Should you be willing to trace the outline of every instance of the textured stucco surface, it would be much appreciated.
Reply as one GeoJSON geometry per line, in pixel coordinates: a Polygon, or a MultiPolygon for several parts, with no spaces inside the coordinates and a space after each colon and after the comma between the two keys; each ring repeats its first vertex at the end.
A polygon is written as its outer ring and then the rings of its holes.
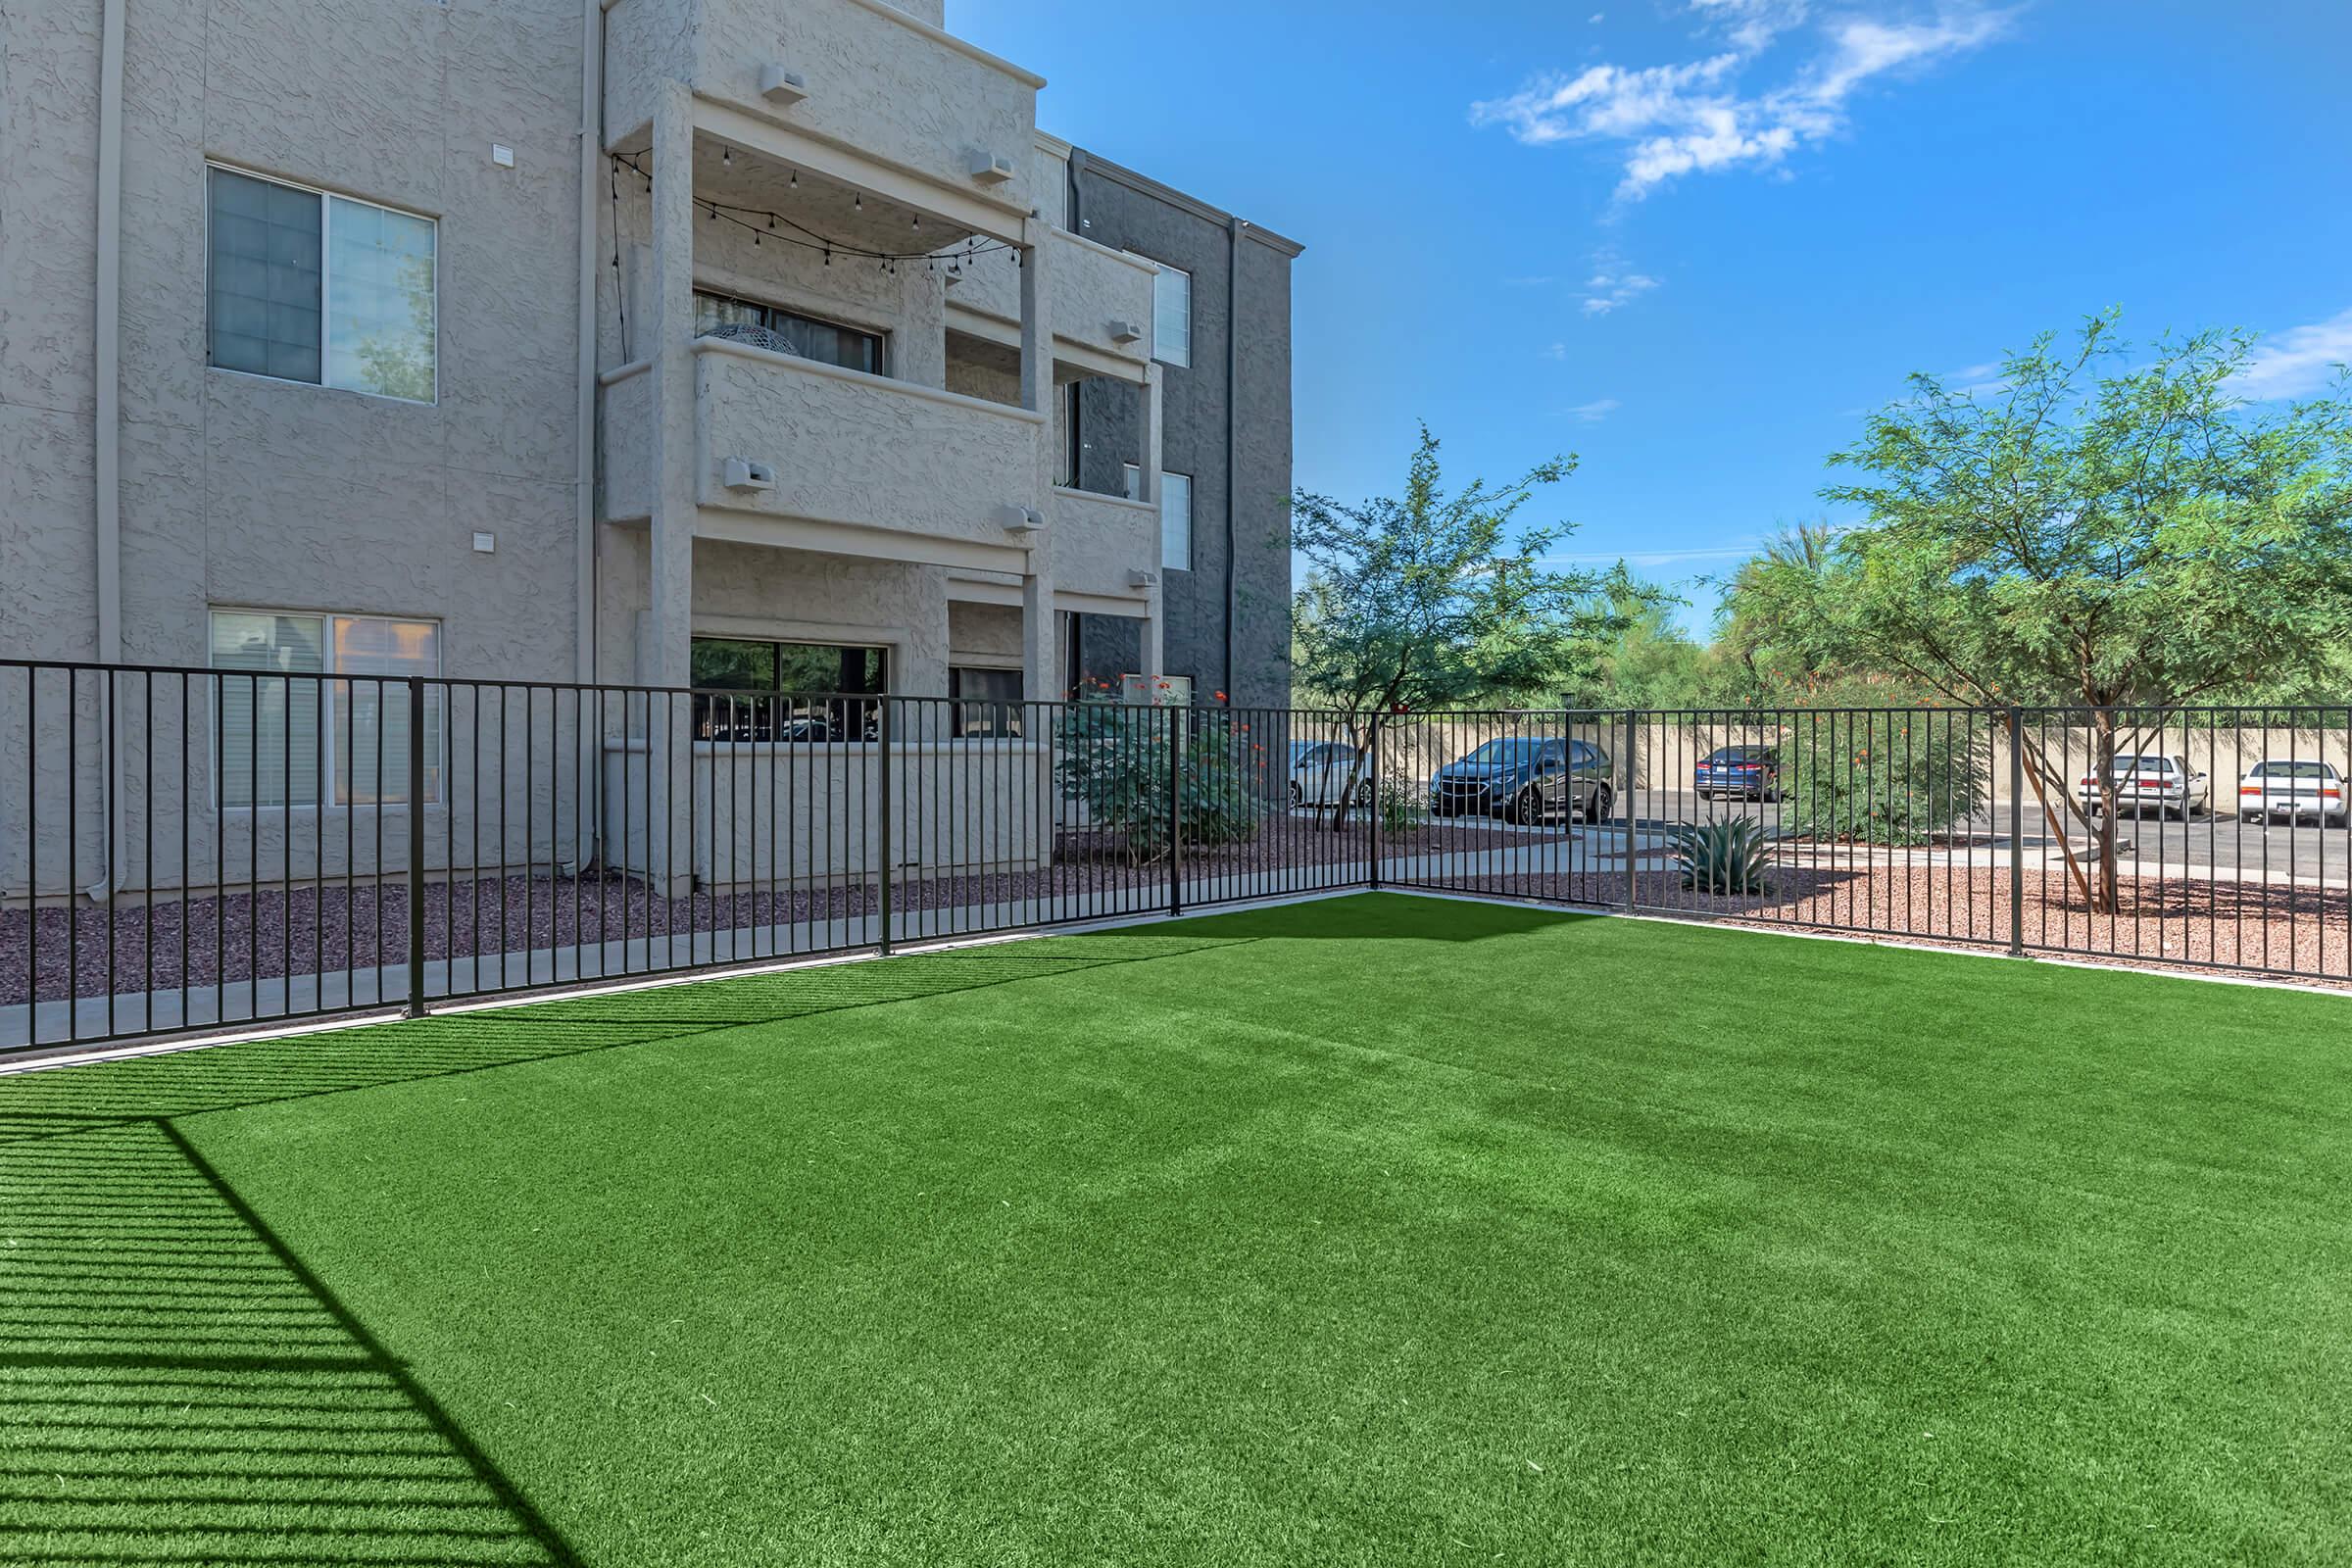
{"type": "Polygon", "coordinates": [[[990,604],[951,602],[949,609],[951,662],[993,667],[1018,667],[1021,652],[1021,618],[1018,607],[990,604]]]}
{"type": "MultiPolygon", "coordinates": [[[[1149,363],[1154,268],[1144,258],[1129,256],[1055,229],[1050,239],[1054,253],[1048,261],[1051,318],[1056,337],[1131,367],[1137,374],[1149,363]],[[1122,344],[1111,335],[1110,323],[1118,319],[1141,326],[1144,335],[1122,344]]],[[[1010,251],[991,251],[962,265],[962,276],[950,290],[950,299],[957,307],[1016,325],[1020,318],[1020,269],[1010,251]]]]}
{"type": "Polygon", "coordinates": [[[1152,570],[1158,552],[1158,514],[1155,508],[1109,496],[1057,488],[1052,497],[1053,553],[1056,590],[1142,599],[1141,592],[1129,585],[1128,574],[1135,569],[1152,570]]]}
{"type": "MultiPolygon", "coordinates": [[[[422,614],[443,618],[445,670],[550,678],[570,673],[573,642],[575,187],[579,15],[569,0],[282,4],[270,0],[141,0],[128,8],[124,67],[122,503],[124,657],[203,663],[208,603],[422,614]],[[206,368],[206,159],[419,212],[438,219],[439,402],[430,407],[206,368]],[[492,140],[515,149],[514,169],[491,164],[492,140]],[[471,550],[475,528],[497,533],[495,556],[471,550]]],[[[8,653],[85,657],[94,651],[93,347],[98,6],[13,6],[0,54],[11,172],[0,184],[0,434],[15,526],[0,535],[0,552],[36,558],[0,587],[8,653]]]]}
{"type": "Polygon", "coordinates": [[[904,392],[872,380],[822,373],[777,355],[755,360],[730,352],[698,354],[698,395],[703,442],[703,504],[772,515],[854,523],[1001,547],[1007,541],[996,508],[1027,503],[1033,495],[1039,423],[996,405],[950,402],[904,392]],[[717,484],[717,464],[730,454],[773,462],[777,471],[773,489],[738,495],[717,484]]]}
{"type": "MultiPolygon", "coordinates": [[[[931,567],[703,539],[695,543],[694,631],[698,634],[884,646],[891,650],[891,688],[907,696],[945,694],[949,624],[945,572],[931,567]]],[[[614,526],[605,529],[604,607],[609,624],[626,628],[644,602],[647,537],[644,529],[614,526]]],[[[632,666],[628,636],[608,637],[603,650],[606,679],[625,681],[632,666]]]]}
{"type": "MultiPolygon", "coordinates": [[[[1089,163],[1078,177],[1087,237],[1185,270],[1193,275],[1191,366],[1163,366],[1162,467],[1193,477],[1193,568],[1165,572],[1165,670],[1194,678],[1200,694],[1224,689],[1237,704],[1279,705],[1289,702],[1290,568],[1287,498],[1293,485],[1289,256],[1245,234],[1239,247],[1240,321],[1229,319],[1230,242],[1225,222],[1105,173],[1099,163],[1089,163]],[[1235,407],[1226,407],[1226,354],[1238,327],[1240,355],[1235,407]],[[1235,432],[1230,551],[1227,501],[1229,419],[1235,432]],[[1235,573],[1229,660],[1226,573],[1229,559],[1235,573]]],[[[1121,486],[1119,466],[1136,448],[1137,405],[1128,387],[1092,380],[1081,387],[1081,427],[1087,447],[1081,480],[1086,489],[1115,493],[1121,486]]],[[[1108,680],[1136,667],[1135,628],[1089,616],[1081,638],[1086,673],[1108,680]]]]}
{"type": "Polygon", "coordinates": [[[607,84],[608,119],[616,130],[646,122],[661,80],[684,80],[705,96],[770,116],[798,131],[882,159],[957,189],[979,193],[966,162],[970,150],[987,150],[1011,159],[1014,172],[990,193],[1012,210],[1032,206],[1030,150],[1035,142],[1035,88],[1022,77],[943,43],[897,19],[853,3],[776,5],[773,0],[622,0],[612,10],[607,84]],[[804,74],[808,95],[789,108],[772,108],[758,92],[759,72],[772,60],[804,74]]]}

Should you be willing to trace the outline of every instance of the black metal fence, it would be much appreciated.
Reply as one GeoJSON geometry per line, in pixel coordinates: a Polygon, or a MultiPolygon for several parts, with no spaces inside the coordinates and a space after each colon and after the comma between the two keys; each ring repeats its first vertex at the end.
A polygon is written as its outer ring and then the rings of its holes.
{"type": "Polygon", "coordinates": [[[13,662],[0,662],[0,1051],[443,1004],[518,991],[1371,886],[1435,890],[2352,982],[2352,836],[2344,832],[2352,710],[1530,711],[1354,716],[1299,709],[1209,710],[13,662]]]}

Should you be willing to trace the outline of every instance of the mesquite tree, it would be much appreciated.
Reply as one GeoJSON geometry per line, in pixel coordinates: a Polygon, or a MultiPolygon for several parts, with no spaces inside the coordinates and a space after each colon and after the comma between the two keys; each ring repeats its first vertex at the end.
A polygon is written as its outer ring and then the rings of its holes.
{"type": "MultiPolygon", "coordinates": [[[[1887,672],[1969,706],[2065,706],[2087,710],[2100,806],[2096,888],[2061,833],[2070,874],[2094,909],[2117,908],[2115,757],[2131,740],[2132,710],[2286,690],[2326,668],[2352,632],[2352,404],[2339,394],[2283,407],[2253,404],[2235,389],[2254,342],[2246,333],[2209,331],[2131,349],[2111,313],[2088,319],[2070,342],[2046,333],[2004,362],[1997,391],[1954,390],[1929,374],[1911,377],[1911,396],[1871,416],[1862,440],[1829,460],[1856,474],[1822,494],[1865,513],[1866,523],[1838,534],[1816,569],[1762,572],[1750,589],[1776,627],[1806,626],[1811,654],[1827,665],[1887,672]]],[[[2029,779],[2049,809],[2081,814],[2069,782],[2028,746],[2029,779]]]]}
{"type": "Polygon", "coordinates": [[[1627,581],[1622,565],[1608,572],[1558,569],[1549,555],[1571,530],[1568,524],[1520,525],[1514,520],[1539,488],[1559,482],[1574,470],[1573,457],[1543,462],[1509,484],[1491,487],[1482,479],[1451,493],[1442,487],[1438,440],[1423,426],[1401,495],[1349,506],[1302,490],[1292,502],[1292,546],[1310,565],[1294,607],[1294,672],[1309,703],[1336,710],[1358,754],[1331,820],[1336,832],[1357,799],[1369,725],[1377,714],[1466,706],[1556,702],[1561,691],[1589,682],[1599,651],[1648,592],[1627,581]]]}

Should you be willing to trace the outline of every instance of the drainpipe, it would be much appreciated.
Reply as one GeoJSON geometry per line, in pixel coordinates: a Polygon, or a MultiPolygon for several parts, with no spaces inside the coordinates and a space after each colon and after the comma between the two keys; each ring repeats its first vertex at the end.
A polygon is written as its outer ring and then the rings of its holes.
{"type": "MultiPolygon", "coordinates": [[[[579,148],[575,489],[575,681],[585,686],[596,681],[599,665],[598,613],[601,603],[601,554],[594,486],[597,468],[597,419],[600,394],[597,320],[599,188],[604,152],[602,136],[606,8],[601,0],[584,0],[579,148]]],[[[584,755],[595,825],[581,832],[575,812],[574,876],[601,852],[603,829],[602,798],[604,778],[601,722],[594,737],[582,722],[574,739],[584,755]]]]}
{"type": "Polygon", "coordinates": [[[1237,218],[1229,218],[1229,250],[1227,330],[1228,344],[1225,395],[1226,440],[1226,509],[1224,590],[1225,605],[1223,653],[1224,686],[1229,699],[1235,701],[1235,639],[1238,600],[1236,550],[1238,531],[1237,515],[1238,417],[1237,414],[1239,331],[1239,266],[1241,231],[1248,225],[1237,218]]]}
{"type": "MultiPolygon", "coordinates": [[[[104,0],[102,23],[97,158],[96,257],[94,326],[94,461],[96,581],[96,658],[101,664],[119,663],[122,660],[120,321],[121,314],[122,123],[127,0],[104,0]]],[[[106,850],[101,877],[85,891],[93,899],[110,898],[122,877],[115,851],[122,835],[122,764],[119,711],[107,746],[110,772],[106,850]]],[[[77,844],[69,849],[69,865],[79,851],[77,844]]],[[[69,722],[73,721],[70,690],[69,722]]]]}

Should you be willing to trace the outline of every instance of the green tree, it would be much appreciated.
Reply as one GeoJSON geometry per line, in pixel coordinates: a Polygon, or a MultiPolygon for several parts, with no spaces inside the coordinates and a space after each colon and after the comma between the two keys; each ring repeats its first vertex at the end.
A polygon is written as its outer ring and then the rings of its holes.
{"type": "Polygon", "coordinates": [[[1594,609],[1621,625],[1596,651],[1591,683],[1567,690],[1566,705],[1573,708],[1672,710],[1700,706],[1707,701],[1708,651],[1677,626],[1672,613],[1676,602],[1661,590],[1612,586],[1604,590],[1594,609]]]}
{"type": "MultiPolygon", "coordinates": [[[[1437,438],[1424,426],[1409,465],[1403,496],[1348,505],[1303,490],[1292,500],[1293,545],[1310,568],[1294,608],[1294,677],[1307,702],[1337,712],[1360,753],[1373,715],[1395,711],[1548,702],[1591,683],[1602,646],[1625,628],[1620,604],[1647,595],[1619,567],[1607,572],[1559,570],[1548,558],[1571,530],[1569,524],[1518,525],[1515,519],[1540,488],[1560,482],[1573,471],[1573,458],[1552,459],[1501,487],[1476,480],[1455,493],[1443,488],[1437,438]]],[[[1355,801],[1360,760],[1340,798],[1355,801]]],[[[1332,814],[1335,832],[1348,814],[1345,804],[1332,814]]]]}
{"type": "MultiPolygon", "coordinates": [[[[1861,441],[1829,460],[1855,476],[1824,488],[1826,500],[1860,509],[1867,521],[1734,586],[1735,611],[1815,668],[1877,671],[1954,704],[2087,709],[2100,802],[2096,889],[2062,834],[2070,874],[2094,908],[2116,907],[2114,756],[2132,741],[2132,710],[2294,688],[2321,675],[2352,627],[2352,406],[2340,394],[2279,408],[2254,405],[2236,389],[2254,339],[2232,331],[2163,337],[2135,353],[2111,314],[2090,318],[2069,341],[2046,333],[2004,362],[1998,392],[1985,396],[1915,374],[1908,397],[1872,415],[1861,441]]],[[[2067,781],[2029,747],[2029,779],[2048,810],[2081,814],[2067,781]]]]}

